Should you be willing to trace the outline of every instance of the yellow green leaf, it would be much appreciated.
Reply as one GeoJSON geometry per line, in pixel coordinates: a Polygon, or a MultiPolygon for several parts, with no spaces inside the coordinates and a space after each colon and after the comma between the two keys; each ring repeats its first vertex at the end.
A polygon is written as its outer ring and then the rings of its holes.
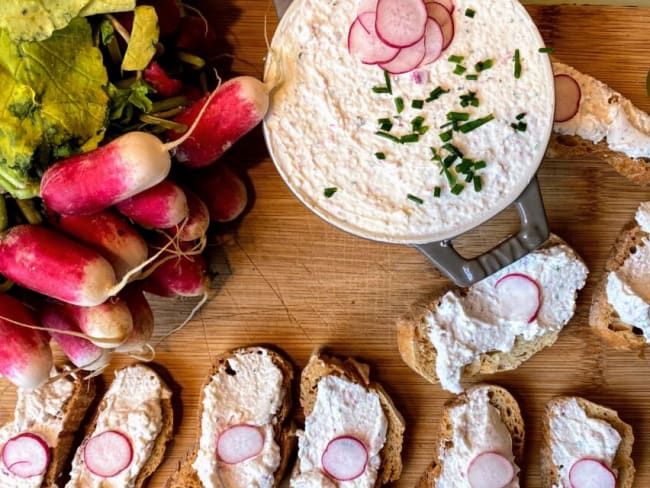
{"type": "Polygon", "coordinates": [[[129,43],[121,66],[124,71],[137,71],[144,70],[150,62],[156,52],[156,46],[159,36],[158,18],[154,7],[142,5],[135,8],[133,26],[129,43]]]}

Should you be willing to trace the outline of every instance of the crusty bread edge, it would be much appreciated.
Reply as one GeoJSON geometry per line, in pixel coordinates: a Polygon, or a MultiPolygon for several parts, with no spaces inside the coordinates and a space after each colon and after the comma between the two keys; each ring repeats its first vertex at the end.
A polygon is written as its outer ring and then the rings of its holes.
{"type": "Polygon", "coordinates": [[[553,462],[552,455],[550,431],[550,423],[553,407],[572,398],[576,399],[581,408],[585,411],[588,417],[608,422],[618,432],[622,439],[613,462],[613,467],[618,470],[618,475],[616,488],[632,488],[635,472],[634,462],[631,456],[634,439],[633,431],[630,425],[621,420],[616,411],[589,401],[581,397],[570,397],[562,396],[553,398],[547,404],[543,416],[541,460],[541,476],[543,488],[552,488],[558,481],[558,470],[553,462]]]}

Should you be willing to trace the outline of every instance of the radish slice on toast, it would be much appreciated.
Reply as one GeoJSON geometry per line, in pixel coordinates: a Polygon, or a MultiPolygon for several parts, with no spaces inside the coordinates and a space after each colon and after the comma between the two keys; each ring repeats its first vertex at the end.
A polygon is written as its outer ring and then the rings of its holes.
{"type": "Polygon", "coordinates": [[[442,32],[443,39],[442,50],[445,50],[449,45],[453,39],[455,30],[454,25],[453,18],[451,14],[442,3],[437,1],[435,2],[427,2],[425,5],[427,11],[428,17],[438,23],[442,32]]]}
{"type": "Polygon", "coordinates": [[[554,122],[564,122],[569,120],[575,116],[579,109],[581,98],[581,90],[577,80],[566,74],[559,74],[554,76],[555,86],[555,105],[554,122]]]}
{"type": "Polygon", "coordinates": [[[417,43],[410,47],[401,49],[395,58],[385,63],[379,63],[379,66],[386,71],[392,74],[400,74],[409,72],[417,68],[421,63],[424,58],[426,53],[425,39],[424,37],[417,43]]]}
{"type": "Polygon", "coordinates": [[[425,33],[425,26],[427,18],[427,12],[423,0],[379,0],[377,4],[375,29],[380,39],[385,43],[391,46],[401,48],[411,46],[421,40],[425,33]]]}
{"type": "Polygon", "coordinates": [[[440,56],[443,50],[444,38],[442,30],[439,24],[433,18],[428,18],[426,26],[426,30],[424,39],[425,47],[425,55],[419,66],[423,66],[429,64],[437,60],[440,56]]]}
{"type": "Polygon", "coordinates": [[[515,475],[514,467],[511,461],[501,454],[496,452],[484,452],[476,456],[470,463],[467,473],[468,482],[472,488],[503,488],[511,482],[515,475]]]}
{"type": "Polygon", "coordinates": [[[221,433],[217,441],[217,455],[219,459],[228,464],[237,464],[256,456],[262,451],[264,444],[264,435],[258,428],[250,425],[240,424],[231,427],[221,433]]]}
{"type": "Polygon", "coordinates": [[[107,430],[89,439],[84,448],[84,463],[90,472],[100,477],[107,478],[114,477],[126,469],[131,464],[133,456],[133,451],[130,439],[125,435],[120,432],[112,430],[107,430]]]}
{"type": "Polygon", "coordinates": [[[511,320],[525,320],[529,323],[535,320],[539,312],[541,305],[541,290],[539,285],[533,278],[521,273],[511,273],[504,276],[497,281],[495,285],[501,307],[506,313],[507,317],[511,320]]]}
{"type": "Polygon", "coordinates": [[[611,470],[601,462],[597,460],[589,458],[582,458],[574,463],[570,469],[569,474],[569,479],[572,488],[616,488],[616,478],[611,470]]]}
{"type": "Polygon", "coordinates": [[[374,25],[375,13],[371,12],[367,12],[359,16],[351,26],[348,36],[348,48],[351,54],[360,59],[363,64],[374,64],[388,62],[397,56],[399,49],[385,44],[378,38],[374,30],[374,25]],[[364,25],[370,25],[371,29],[369,31],[364,25]]]}
{"type": "Polygon", "coordinates": [[[321,462],[323,469],[328,476],[340,481],[348,481],[353,480],[360,476],[366,469],[368,461],[368,451],[364,443],[354,437],[348,436],[342,436],[334,439],[329,442],[321,457],[321,462]]]}
{"type": "Polygon", "coordinates": [[[22,433],[6,441],[2,451],[2,460],[8,471],[18,477],[23,478],[28,478],[41,475],[45,473],[50,462],[50,450],[48,445],[44,439],[37,435],[32,433],[22,433]]]}

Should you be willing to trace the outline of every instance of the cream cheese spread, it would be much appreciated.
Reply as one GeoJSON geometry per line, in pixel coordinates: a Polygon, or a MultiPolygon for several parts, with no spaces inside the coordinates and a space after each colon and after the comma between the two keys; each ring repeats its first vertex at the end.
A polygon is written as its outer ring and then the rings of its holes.
{"type": "Polygon", "coordinates": [[[591,458],[601,461],[611,469],[613,461],[621,441],[620,435],[608,422],[598,419],[590,418],[581,407],[575,398],[569,398],[562,402],[551,411],[550,422],[550,437],[553,463],[559,468],[559,480],[553,488],[572,488],[569,479],[569,472],[572,465],[581,458],[591,458]]]}
{"type": "Polygon", "coordinates": [[[455,37],[440,59],[415,71],[391,77],[392,94],[377,94],[372,88],[386,83],[380,67],[365,65],[350,55],[347,48],[347,33],[358,12],[357,0],[294,0],[274,35],[264,80],[278,85],[272,92],[270,109],[265,121],[265,132],[269,148],[280,174],[301,201],[326,220],[347,231],[373,239],[391,242],[429,242],[458,235],[491,217],[510,204],[521,193],[536,171],[552,128],[554,95],[549,55],[537,51],[544,45],[534,25],[517,0],[494,0],[487,2],[454,0],[455,37]],[[482,189],[478,191],[451,167],[450,173],[463,190],[457,195],[450,191],[453,186],[437,160],[432,160],[432,148],[443,157],[447,156],[440,135],[447,130],[449,112],[466,112],[472,121],[492,114],[495,119],[468,133],[455,131],[450,142],[468,159],[486,162],[486,167],[478,172],[482,189]],[[397,137],[410,133],[414,118],[422,117],[429,130],[415,143],[396,143],[375,134],[380,128],[379,119],[388,118],[394,124],[389,133],[397,137]],[[480,106],[461,106],[461,96],[474,92],[480,106]],[[515,78],[513,56],[519,49],[522,70],[520,78],[515,78]],[[523,132],[512,128],[520,113],[528,128],[523,132]],[[477,63],[492,59],[493,67],[475,73],[477,63]],[[426,101],[437,87],[450,91],[427,103],[426,101]],[[404,110],[397,114],[396,98],[403,98],[404,110]],[[422,109],[412,107],[413,100],[425,101],[422,109]],[[467,7],[476,10],[473,19],[464,14],[467,7]],[[451,55],[464,58],[459,64],[448,60],[451,55]],[[476,81],[468,80],[466,74],[478,74],[476,81]],[[467,72],[455,75],[458,64],[467,72]],[[386,159],[379,159],[375,153],[383,153],[386,159]]]}
{"type": "Polygon", "coordinates": [[[553,67],[555,74],[568,74],[579,84],[581,91],[581,100],[577,114],[567,121],[554,123],[554,130],[560,134],[575,135],[595,143],[605,140],[612,151],[622,152],[632,158],[650,158],[650,115],[634,106],[631,101],[598,80],[562,63],[554,62],[553,67]]]}
{"type": "MultiPolygon", "coordinates": [[[[19,388],[13,421],[0,428],[0,453],[7,441],[16,435],[26,432],[37,434],[44,439],[52,449],[58,445],[58,438],[64,427],[64,408],[74,393],[74,383],[72,379],[65,377],[60,377],[55,380],[48,382],[36,389],[28,390],[19,388]]],[[[41,487],[43,476],[36,476],[28,478],[20,478],[10,473],[0,461],[0,488],[36,488],[41,487]]],[[[52,374],[57,374],[55,370],[52,374]]]]}
{"type": "Polygon", "coordinates": [[[84,443],[77,451],[73,461],[70,481],[66,484],[67,488],[132,488],[138,476],[150,456],[163,424],[161,399],[171,397],[171,392],[149,368],[139,365],[135,365],[116,371],[114,379],[102,402],[102,411],[97,417],[95,429],[91,435],[92,437],[108,430],[118,431],[126,435],[131,442],[133,455],[130,465],[122,472],[111,478],[104,478],[91,473],[84,464],[84,443]]]}
{"type": "MultiPolygon", "coordinates": [[[[510,433],[502,420],[499,411],[489,401],[488,386],[473,389],[468,393],[466,402],[451,409],[450,413],[451,429],[453,433],[451,443],[442,442],[439,448],[439,458],[442,469],[441,473],[435,484],[436,488],[471,488],[467,479],[467,471],[470,463],[475,457],[484,452],[497,452],[510,460],[515,468],[515,474],[520,469],[516,466],[512,448],[512,441],[510,433]]],[[[519,487],[518,475],[504,488],[515,488],[519,487]]]]}
{"type": "Polygon", "coordinates": [[[388,420],[382,408],[378,394],[340,377],[331,375],[323,377],[319,382],[314,406],[311,413],[305,418],[305,430],[298,433],[298,461],[301,472],[294,472],[290,483],[292,488],[316,488],[329,485],[320,482],[328,479],[322,476],[321,457],[329,442],[335,438],[346,435],[352,436],[364,443],[368,451],[368,463],[365,471],[359,477],[349,481],[330,481],[332,486],[344,488],[374,488],[381,462],[380,452],[384,445],[388,426],[388,420]]]}
{"type": "Polygon", "coordinates": [[[465,290],[462,294],[457,290],[447,292],[441,299],[437,307],[425,316],[425,329],[428,337],[436,350],[436,373],[443,388],[454,393],[463,391],[460,381],[464,367],[479,359],[482,354],[495,351],[507,352],[512,350],[517,338],[532,341],[546,334],[558,332],[573,316],[576,304],[575,292],[584,286],[588,272],[586,267],[566,245],[559,245],[536,251],[465,290]],[[508,314],[508,304],[499,295],[496,285],[497,281],[509,273],[522,273],[535,280],[541,291],[541,307],[535,319],[530,322],[526,320],[512,320],[508,314]]]}
{"type": "Polygon", "coordinates": [[[283,401],[283,373],[265,349],[241,352],[231,357],[205,388],[203,394],[203,413],[201,419],[201,435],[197,456],[193,466],[205,488],[270,488],[275,485],[274,474],[281,462],[280,449],[274,438],[274,430],[275,420],[283,401]],[[260,454],[243,462],[230,465],[219,461],[217,454],[217,441],[220,433],[229,427],[240,424],[245,424],[259,427],[264,435],[264,445],[260,454]]]}

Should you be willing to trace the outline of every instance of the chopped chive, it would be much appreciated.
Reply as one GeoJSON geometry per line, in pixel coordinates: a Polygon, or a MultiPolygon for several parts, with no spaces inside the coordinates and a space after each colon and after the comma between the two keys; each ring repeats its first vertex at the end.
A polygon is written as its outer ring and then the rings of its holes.
{"type": "Polygon", "coordinates": [[[459,64],[458,64],[453,71],[454,74],[459,75],[463,74],[466,70],[467,69],[463,66],[459,64]]]}
{"type": "Polygon", "coordinates": [[[390,132],[393,126],[392,122],[389,121],[384,123],[380,126],[380,128],[382,131],[390,132]]]}
{"type": "Polygon", "coordinates": [[[398,114],[402,112],[404,109],[404,102],[402,97],[397,97],[394,99],[394,103],[398,114]]]}
{"type": "Polygon", "coordinates": [[[543,47],[538,49],[538,52],[543,53],[549,53],[549,54],[554,52],[555,50],[554,48],[548,47],[543,47]]]}
{"type": "Polygon", "coordinates": [[[493,120],[494,120],[494,115],[492,114],[487,115],[487,116],[477,119],[468,122],[459,126],[458,130],[463,133],[468,133],[493,120]]]}
{"type": "Polygon", "coordinates": [[[434,196],[435,198],[439,198],[441,195],[441,188],[437,186],[434,189],[434,196]]]}
{"type": "Polygon", "coordinates": [[[465,186],[459,183],[460,184],[456,184],[452,187],[451,192],[452,193],[455,195],[459,195],[463,190],[465,186]]]}
{"type": "Polygon", "coordinates": [[[416,99],[417,100],[413,100],[411,104],[411,107],[417,109],[422,109],[424,105],[424,100],[416,99]]]}
{"type": "Polygon", "coordinates": [[[465,11],[465,16],[469,17],[470,18],[474,18],[476,12],[472,9],[471,8],[467,8],[465,11]]]}
{"type": "Polygon", "coordinates": [[[392,94],[392,87],[390,75],[387,71],[384,70],[384,73],[385,85],[388,91],[388,93],[392,94]]]}
{"type": "Polygon", "coordinates": [[[382,160],[386,159],[385,153],[381,152],[376,152],[375,155],[376,158],[380,160],[382,160]]]}
{"type": "Polygon", "coordinates": [[[328,187],[330,188],[325,188],[323,193],[326,198],[331,198],[338,190],[338,188],[334,187],[328,187]]]}
{"type": "Polygon", "coordinates": [[[464,59],[464,57],[463,56],[455,55],[451,55],[448,59],[449,62],[459,64],[457,63],[461,63],[464,59]]]}
{"type": "Polygon", "coordinates": [[[389,123],[392,121],[388,118],[380,118],[377,120],[378,124],[382,124],[389,123]]]}
{"type": "Polygon", "coordinates": [[[511,126],[514,130],[522,132],[525,132],[527,128],[527,124],[524,122],[520,122],[516,124],[515,123],[511,123],[511,126]]]}
{"type": "Polygon", "coordinates": [[[474,164],[472,160],[468,159],[463,159],[461,163],[456,166],[456,171],[463,174],[466,174],[472,171],[473,165],[474,164]]]}
{"type": "Polygon", "coordinates": [[[378,131],[374,134],[387,139],[393,141],[391,142],[401,143],[400,139],[397,137],[393,136],[393,135],[383,131],[378,131]]]}
{"type": "Polygon", "coordinates": [[[476,192],[480,192],[482,188],[482,183],[480,175],[475,175],[474,180],[473,178],[474,189],[476,192]]]}
{"type": "Polygon", "coordinates": [[[418,134],[423,135],[430,129],[430,126],[421,126],[415,130],[418,134]]]}
{"type": "Polygon", "coordinates": [[[470,81],[474,81],[478,80],[478,76],[475,74],[467,74],[465,78],[470,81]]]}
{"type": "Polygon", "coordinates": [[[447,127],[453,126],[455,121],[450,121],[443,124],[439,127],[442,129],[443,129],[447,127]]]}
{"type": "Polygon", "coordinates": [[[424,101],[429,102],[431,102],[437,100],[441,95],[449,92],[449,90],[446,90],[439,86],[432,91],[431,90],[429,97],[424,101]]]}
{"type": "Polygon", "coordinates": [[[421,116],[416,116],[411,122],[412,127],[414,131],[415,131],[420,128],[425,120],[425,118],[421,116]]]}
{"type": "Polygon", "coordinates": [[[494,61],[493,59],[485,59],[487,60],[480,61],[475,64],[475,70],[478,72],[484,71],[489,69],[493,67],[494,61]]]}
{"type": "Polygon", "coordinates": [[[440,139],[444,142],[447,142],[452,139],[453,135],[451,130],[444,132],[439,135],[440,139]]]}
{"type": "Polygon", "coordinates": [[[409,193],[408,195],[407,193],[407,198],[412,201],[420,205],[424,203],[424,200],[416,196],[409,193]]]}
{"type": "Polygon", "coordinates": [[[479,170],[485,168],[487,164],[486,163],[485,161],[478,161],[474,163],[474,170],[479,170]]]}
{"type": "Polygon", "coordinates": [[[449,168],[458,158],[458,156],[452,154],[452,155],[446,157],[443,161],[443,167],[445,168],[449,168]]]}
{"type": "Polygon", "coordinates": [[[391,94],[390,93],[392,92],[386,87],[384,86],[374,86],[372,89],[374,93],[382,94],[387,93],[391,94]]]}
{"type": "Polygon", "coordinates": [[[432,155],[431,161],[439,160],[438,161],[441,159],[436,149],[437,148],[431,147],[430,148],[432,155]]]}
{"type": "Polygon", "coordinates": [[[456,112],[448,112],[446,115],[447,120],[452,121],[465,121],[469,120],[470,113],[456,112]]]}
{"type": "Polygon", "coordinates": [[[518,120],[519,120],[523,119],[526,115],[526,113],[521,113],[516,116],[517,121],[518,120]]]}
{"type": "Polygon", "coordinates": [[[402,143],[411,143],[418,142],[419,138],[419,134],[415,133],[405,135],[401,136],[400,141],[402,143]]]}
{"type": "Polygon", "coordinates": [[[516,49],[514,55],[513,59],[514,63],[514,77],[518,80],[521,76],[521,68],[522,70],[521,64],[520,53],[519,49],[516,49]]]}
{"type": "Polygon", "coordinates": [[[468,172],[470,173],[467,173],[465,178],[465,182],[470,183],[471,183],[474,177],[474,174],[472,172],[468,172]]]}
{"type": "Polygon", "coordinates": [[[448,182],[450,186],[455,186],[456,182],[457,181],[455,177],[448,168],[444,167],[443,168],[443,172],[448,181],[448,182]]]}
{"type": "Polygon", "coordinates": [[[463,158],[463,154],[457,147],[450,143],[447,143],[443,145],[444,149],[460,158],[463,158]]]}
{"type": "Polygon", "coordinates": [[[460,96],[460,104],[462,107],[466,107],[469,105],[473,105],[471,106],[478,107],[479,105],[479,101],[477,97],[476,96],[476,92],[471,91],[466,94],[460,96]]]}

